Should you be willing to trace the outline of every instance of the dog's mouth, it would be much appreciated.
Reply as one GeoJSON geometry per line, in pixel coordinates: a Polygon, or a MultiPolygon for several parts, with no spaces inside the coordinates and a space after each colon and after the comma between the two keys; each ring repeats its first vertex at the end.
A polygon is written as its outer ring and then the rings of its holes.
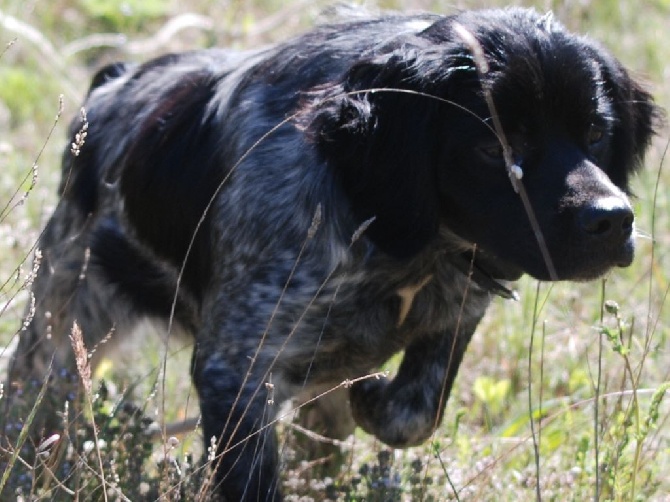
{"type": "Polygon", "coordinates": [[[631,237],[624,245],[598,252],[585,253],[581,256],[577,257],[571,257],[568,263],[577,264],[566,270],[561,270],[559,276],[561,280],[581,281],[591,281],[602,277],[614,268],[626,268],[632,264],[635,254],[635,246],[634,241],[631,237]]]}

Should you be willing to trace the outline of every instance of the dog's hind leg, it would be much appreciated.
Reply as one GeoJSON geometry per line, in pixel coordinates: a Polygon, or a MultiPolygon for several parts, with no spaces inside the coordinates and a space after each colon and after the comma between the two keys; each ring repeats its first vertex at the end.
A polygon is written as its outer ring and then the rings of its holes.
{"type": "Polygon", "coordinates": [[[346,458],[346,453],[340,448],[340,443],[348,438],[354,432],[356,425],[349,406],[349,389],[342,386],[332,389],[320,387],[316,390],[301,396],[296,403],[299,408],[294,442],[296,449],[300,450],[300,458],[306,458],[316,463],[316,475],[324,476],[336,476],[346,458]]]}
{"type": "Polygon", "coordinates": [[[80,361],[90,364],[88,352],[98,346],[112,330],[113,324],[108,313],[110,288],[102,285],[90,267],[91,257],[89,245],[90,223],[88,218],[72,208],[67,201],[62,200],[41,236],[35,260],[35,276],[23,325],[18,334],[17,348],[10,361],[3,402],[0,411],[0,433],[5,451],[11,451],[22,445],[21,454],[26,461],[31,461],[35,444],[41,438],[64,433],[63,411],[66,401],[70,402],[70,413],[75,414],[74,403],[79,388],[80,376],[77,371],[76,356],[69,338],[76,322],[87,350],[79,355],[80,361]],[[18,446],[19,433],[28,426],[30,432],[23,444],[18,446]],[[43,397],[37,400],[42,390],[43,397]],[[35,415],[29,419],[32,410],[35,415]]]}

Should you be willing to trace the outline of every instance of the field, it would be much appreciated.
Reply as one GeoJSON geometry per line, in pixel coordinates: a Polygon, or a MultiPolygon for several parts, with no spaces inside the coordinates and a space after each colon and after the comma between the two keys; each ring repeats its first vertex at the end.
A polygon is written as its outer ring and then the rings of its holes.
{"type": "MultiPolygon", "coordinates": [[[[541,283],[526,277],[516,284],[520,301],[496,300],[470,346],[450,400],[441,429],[428,444],[405,451],[389,449],[361,431],[344,444],[342,469],[330,470],[300,461],[300,450],[307,438],[288,422],[279,425],[286,452],[284,490],[288,500],[417,501],[467,500],[486,501],[547,500],[670,501],[670,330],[670,173],[665,158],[670,132],[663,127],[633,187],[639,237],[635,265],[591,284],[541,283]]],[[[163,52],[216,45],[250,47],[275,41],[315,24],[328,4],[319,0],[166,0],[0,0],[0,372],[6,363],[21,326],[32,268],[32,257],[40,230],[54,205],[66,125],[77,114],[91,74],[103,64],[120,59],[140,61],[163,52]]],[[[97,371],[80,428],[82,450],[53,452],[23,467],[41,472],[36,482],[0,476],[0,500],[104,500],[100,479],[104,475],[110,500],[207,500],[200,490],[207,471],[198,467],[202,451],[198,429],[162,438],[148,434],[146,423],[129,410],[136,408],[146,417],[171,424],[197,416],[197,397],[187,381],[190,347],[163,344],[158,337],[148,337],[118,359],[104,362],[97,371]],[[61,486],[48,472],[58,474],[76,465],[75,472],[61,486]],[[84,422],[97,424],[96,436],[84,422]]],[[[553,11],[569,28],[596,38],[646,81],[662,108],[670,106],[670,0],[549,0],[515,3],[553,11]]],[[[380,9],[445,11],[503,4],[497,1],[396,0],[380,3],[380,9]]]]}

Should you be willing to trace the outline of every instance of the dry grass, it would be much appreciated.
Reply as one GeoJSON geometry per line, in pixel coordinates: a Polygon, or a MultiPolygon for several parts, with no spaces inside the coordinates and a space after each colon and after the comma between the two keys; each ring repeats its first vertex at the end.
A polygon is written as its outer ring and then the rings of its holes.
{"type": "MultiPolygon", "coordinates": [[[[285,490],[289,499],[396,500],[666,500],[670,490],[670,406],[665,395],[670,377],[668,290],[670,286],[670,196],[667,190],[670,178],[664,159],[668,133],[663,132],[634,188],[641,239],[637,263],[599,283],[552,286],[524,278],[517,286],[522,299],[517,303],[496,302],[469,348],[441,428],[428,445],[407,451],[391,451],[362,433],[341,444],[345,459],[341,470],[324,474],[319,465],[300,462],[304,433],[287,424],[281,425],[285,463],[285,490]]],[[[219,3],[200,0],[189,6],[204,17],[184,17],[186,10],[175,0],[158,15],[123,21],[122,26],[93,15],[74,0],[23,2],[7,0],[0,5],[1,44],[8,44],[0,59],[0,270],[0,357],[4,360],[21,324],[33,270],[32,255],[41,226],[54,203],[64,126],[61,116],[74,117],[90,71],[99,63],[121,57],[142,59],[166,50],[213,44],[253,45],[278,38],[313,20],[319,7],[299,0],[286,7],[268,1],[219,3]],[[123,27],[130,40],[121,44],[119,37],[99,36],[111,27],[123,27]],[[25,24],[13,33],[7,15],[25,24]]],[[[35,482],[27,476],[0,480],[0,499],[71,500],[75,495],[93,500],[197,500],[210,471],[198,461],[201,451],[198,428],[176,438],[158,433],[152,421],[178,422],[198,412],[193,392],[185,378],[189,350],[155,341],[135,353],[154,353],[153,360],[103,363],[95,380],[86,390],[79,422],[73,425],[75,448],[59,448],[62,438],[48,438],[34,464],[22,466],[42,474],[35,482]]],[[[634,0],[605,2],[551,2],[561,19],[573,28],[595,34],[638,71],[647,73],[662,106],[670,103],[670,88],[665,83],[670,47],[662,43],[670,18],[663,2],[642,5],[634,0]]],[[[451,10],[453,3],[397,1],[391,7],[451,10]]],[[[79,347],[83,369],[88,348],[79,347]]],[[[12,461],[22,465],[18,449],[12,461]]],[[[309,441],[324,440],[311,434],[309,441]]],[[[25,403],[27,415],[33,403],[25,403]]]]}

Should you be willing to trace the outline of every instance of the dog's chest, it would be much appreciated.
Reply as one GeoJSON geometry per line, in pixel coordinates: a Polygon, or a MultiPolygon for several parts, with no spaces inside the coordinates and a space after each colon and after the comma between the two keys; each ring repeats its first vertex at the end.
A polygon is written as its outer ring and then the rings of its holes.
{"type": "Polygon", "coordinates": [[[469,319],[482,316],[490,299],[475,285],[469,282],[466,276],[450,267],[437,266],[427,272],[415,274],[396,282],[391,274],[381,274],[369,278],[369,283],[344,280],[342,298],[334,302],[333,311],[345,317],[377,320],[378,330],[371,330],[370,335],[389,340],[398,337],[403,344],[410,342],[413,338],[424,335],[435,335],[454,329],[462,317],[469,319]]]}
{"type": "Polygon", "coordinates": [[[360,376],[377,367],[414,341],[423,337],[462,336],[470,337],[473,332],[465,332],[482,317],[489,302],[489,295],[470,283],[465,275],[450,266],[435,266],[426,273],[400,277],[398,271],[380,269],[373,272],[345,273],[331,279],[314,297],[297,324],[293,324],[291,341],[279,359],[289,374],[289,380],[297,381],[331,382],[360,376]]]}

